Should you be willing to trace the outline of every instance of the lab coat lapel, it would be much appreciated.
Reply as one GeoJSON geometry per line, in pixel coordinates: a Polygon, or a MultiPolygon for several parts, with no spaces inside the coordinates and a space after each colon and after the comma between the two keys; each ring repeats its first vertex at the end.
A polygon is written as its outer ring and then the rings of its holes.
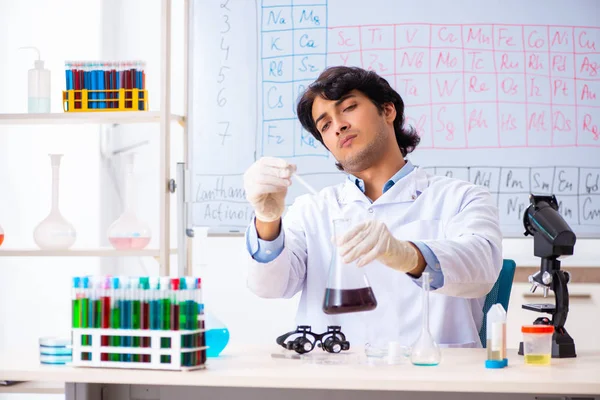
{"type": "Polygon", "coordinates": [[[426,173],[420,167],[415,167],[413,171],[403,178],[398,181],[373,204],[391,204],[409,202],[414,202],[423,191],[424,191],[428,184],[428,178],[426,173]]]}
{"type": "Polygon", "coordinates": [[[356,184],[349,179],[347,179],[343,185],[338,195],[338,204],[342,207],[356,202],[369,204],[371,202],[366,196],[356,185],[356,184]]]}

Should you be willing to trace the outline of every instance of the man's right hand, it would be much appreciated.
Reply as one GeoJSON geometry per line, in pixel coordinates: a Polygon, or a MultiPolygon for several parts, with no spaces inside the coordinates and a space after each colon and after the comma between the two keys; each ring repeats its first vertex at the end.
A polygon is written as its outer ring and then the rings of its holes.
{"type": "Polygon", "coordinates": [[[285,198],[288,188],[291,184],[291,175],[295,170],[295,165],[291,164],[280,158],[264,157],[252,164],[244,174],[244,187],[246,194],[246,198],[253,207],[255,212],[257,223],[260,221],[268,223],[278,221],[281,217],[285,209],[285,198]]]}

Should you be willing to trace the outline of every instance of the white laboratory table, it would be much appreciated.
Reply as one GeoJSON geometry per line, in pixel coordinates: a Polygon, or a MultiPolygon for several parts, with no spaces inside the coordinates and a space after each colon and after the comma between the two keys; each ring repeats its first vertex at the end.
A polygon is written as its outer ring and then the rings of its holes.
{"type": "MultiPolygon", "coordinates": [[[[39,365],[36,354],[0,354],[0,380],[40,381],[52,383],[66,382],[66,396],[67,400],[183,399],[217,398],[272,399],[350,399],[367,397],[371,399],[428,398],[513,398],[532,399],[543,395],[550,398],[578,397],[600,399],[600,351],[582,351],[575,359],[552,359],[552,366],[527,366],[514,350],[509,350],[509,368],[493,371],[484,367],[485,349],[442,349],[442,363],[435,367],[417,367],[407,362],[397,365],[389,365],[382,363],[368,364],[361,349],[353,349],[354,354],[345,356],[351,363],[333,364],[295,359],[273,358],[272,353],[282,354],[283,350],[275,345],[228,348],[220,359],[209,359],[205,370],[186,372],[82,368],[39,365]]],[[[321,353],[319,348],[312,351],[321,353]]]]}

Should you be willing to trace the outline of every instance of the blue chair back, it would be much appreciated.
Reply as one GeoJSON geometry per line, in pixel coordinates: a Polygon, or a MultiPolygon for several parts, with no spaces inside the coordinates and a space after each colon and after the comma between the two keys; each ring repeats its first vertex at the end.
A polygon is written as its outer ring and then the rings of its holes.
{"type": "Polygon", "coordinates": [[[508,312],[509,301],[514,277],[516,267],[516,263],[512,260],[504,259],[502,267],[498,278],[493,287],[486,297],[483,309],[483,322],[479,334],[481,342],[484,348],[486,347],[486,317],[487,313],[493,304],[500,303],[507,312],[508,312]]]}

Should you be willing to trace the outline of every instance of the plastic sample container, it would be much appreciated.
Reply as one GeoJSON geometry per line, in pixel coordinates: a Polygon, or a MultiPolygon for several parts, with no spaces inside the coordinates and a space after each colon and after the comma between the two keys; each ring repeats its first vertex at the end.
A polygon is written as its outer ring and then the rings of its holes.
{"type": "Polygon", "coordinates": [[[523,334],[523,350],[525,364],[534,365],[549,365],[551,361],[552,349],[552,338],[554,330],[554,327],[550,325],[524,325],[521,330],[523,334]]]}

